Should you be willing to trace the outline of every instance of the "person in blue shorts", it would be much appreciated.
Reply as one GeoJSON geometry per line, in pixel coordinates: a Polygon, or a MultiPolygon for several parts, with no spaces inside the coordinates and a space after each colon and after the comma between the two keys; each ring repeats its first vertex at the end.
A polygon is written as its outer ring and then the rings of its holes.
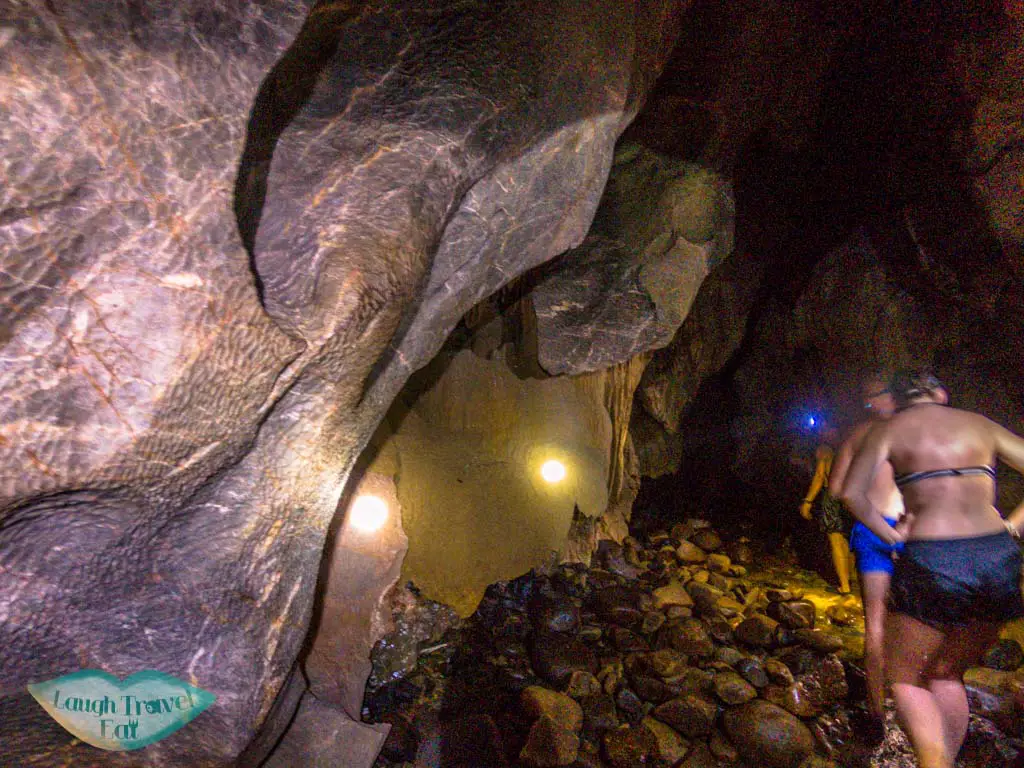
{"type": "Polygon", "coordinates": [[[1024,501],[1004,518],[995,506],[995,466],[997,459],[1024,474],[1024,439],[978,414],[949,407],[947,390],[928,372],[912,371],[894,374],[889,386],[898,410],[890,419],[872,426],[855,453],[843,484],[842,498],[856,517],[884,542],[906,542],[892,574],[885,632],[885,669],[900,720],[914,748],[920,768],[952,768],[968,730],[969,708],[963,675],[996,640],[1003,622],[1024,617],[1024,607],[1019,580],[1024,559],[1019,546],[1024,520],[1024,501]],[[870,497],[875,477],[889,466],[895,471],[894,481],[903,494],[907,515],[896,528],[887,523],[870,497]]]}
{"type": "MultiPolygon", "coordinates": [[[[850,537],[850,546],[855,558],[865,617],[865,640],[864,661],[866,677],[868,710],[870,718],[863,735],[867,741],[880,741],[884,734],[884,712],[885,686],[883,636],[891,578],[894,570],[893,553],[903,546],[885,543],[858,520],[853,526],[850,537]]],[[[890,418],[896,410],[895,402],[888,389],[887,376],[878,373],[867,376],[861,387],[862,403],[868,419],[857,425],[837,451],[830,478],[829,489],[836,498],[841,498],[851,460],[873,425],[890,418]]],[[[874,477],[870,493],[872,502],[889,525],[895,526],[904,512],[902,496],[894,483],[892,467],[887,462],[874,477]]]]}

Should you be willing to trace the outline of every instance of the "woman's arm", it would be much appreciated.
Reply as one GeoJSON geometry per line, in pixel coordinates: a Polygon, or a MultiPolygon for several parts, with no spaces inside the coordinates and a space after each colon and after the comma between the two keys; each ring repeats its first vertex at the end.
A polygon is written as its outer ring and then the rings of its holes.
{"type": "Polygon", "coordinates": [[[832,455],[832,450],[827,446],[819,446],[816,450],[816,466],[813,478],[800,508],[800,515],[809,521],[812,517],[811,512],[811,505],[824,486],[828,475],[829,460],[832,455]]]}
{"type": "MultiPolygon", "coordinates": [[[[1019,472],[1024,474],[1024,439],[995,423],[989,420],[990,430],[995,439],[995,447],[998,458],[1019,472]]],[[[1006,518],[1011,535],[1019,539],[1024,529],[1024,499],[1006,518]]]]}
{"type": "Polygon", "coordinates": [[[905,540],[905,533],[892,528],[867,497],[875,475],[889,457],[889,446],[886,425],[880,424],[870,429],[853,456],[842,487],[841,497],[854,516],[883,541],[889,544],[894,544],[905,540]]]}

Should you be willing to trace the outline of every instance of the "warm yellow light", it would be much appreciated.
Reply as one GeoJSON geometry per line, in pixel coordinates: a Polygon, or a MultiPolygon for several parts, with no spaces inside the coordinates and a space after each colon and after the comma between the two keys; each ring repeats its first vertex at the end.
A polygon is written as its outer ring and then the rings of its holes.
{"type": "Polygon", "coordinates": [[[372,533],[381,528],[387,519],[388,513],[388,506],[384,500],[375,495],[359,495],[354,501],[349,512],[348,521],[353,528],[362,532],[372,533]]]}
{"type": "Polygon", "coordinates": [[[541,475],[544,480],[550,483],[557,483],[564,479],[566,475],[566,467],[559,461],[551,459],[545,462],[540,469],[541,475]]]}

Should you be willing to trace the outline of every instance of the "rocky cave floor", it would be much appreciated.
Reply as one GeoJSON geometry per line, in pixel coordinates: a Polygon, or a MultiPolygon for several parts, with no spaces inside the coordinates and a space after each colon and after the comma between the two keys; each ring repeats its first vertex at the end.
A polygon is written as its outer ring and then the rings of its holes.
{"type": "MultiPolygon", "coordinates": [[[[690,520],[638,541],[628,537],[622,546],[603,541],[592,566],[559,565],[491,586],[474,616],[461,622],[439,621],[439,606],[413,611],[429,618],[426,630],[403,627],[395,634],[417,642],[415,666],[406,647],[407,671],[396,671],[395,652],[400,643],[381,642],[375,652],[375,665],[364,704],[364,719],[393,724],[376,768],[540,766],[682,766],[686,768],[785,766],[804,768],[835,766],[915,766],[911,750],[889,707],[885,737],[872,741],[865,712],[862,666],[863,622],[859,598],[840,595],[818,575],[798,567],[791,551],[764,552],[744,538],[725,543],[713,529],[690,520]]],[[[1024,749],[1018,717],[1000,723],[972,714],[969,734],[957,768],[1008,768],[1024,749]]],[[[1016,711],[1006,681],[1024,679],[1021,646],[1005,639],[986,656],[982,685],[969,685],[973,706],[999,721],[999,713],[1016,711]]]]}

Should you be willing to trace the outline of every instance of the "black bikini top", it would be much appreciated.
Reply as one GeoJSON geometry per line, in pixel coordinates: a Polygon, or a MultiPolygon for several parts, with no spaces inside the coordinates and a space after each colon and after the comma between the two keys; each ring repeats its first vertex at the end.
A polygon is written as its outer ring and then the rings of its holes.
{"type": "Polygon", "coordinates": [[[895,485],[900,488],[918,481],[938,477],[953,477],[983,475],[988,475],[994,482],[997,473],[993,467],[985,465],[959,468],[942,469],[895,475],[895,485]]]}

